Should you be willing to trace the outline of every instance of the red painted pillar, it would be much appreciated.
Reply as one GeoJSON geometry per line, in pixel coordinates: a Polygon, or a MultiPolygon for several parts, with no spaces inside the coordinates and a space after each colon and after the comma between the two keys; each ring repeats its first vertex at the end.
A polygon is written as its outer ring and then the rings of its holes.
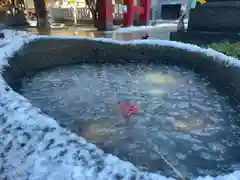
{"type": "Polygon", "coordinates": [[[134,21],[134,0],[124,0],[124,5],[128,6],[127,7],[127,12],[124,13],[123,18],[123,24],[125,27],[128,26],[132,26],[134,21]]]}
{"type": "Polygon", "coordinates": [[[99,17],[98,22],[99,20],[98,30],[105,31],[112,30],[113,28],[113,7],[112,0],[102,0],[98,2],[100,3],[99,6],[99,17]]]}
{"type": "Polygon", "coordinates": [[[140,0],[140,6],[143,7],[143,13],[140,14],[140,23],[143,25],[147,25],[149,20],[150,20],[151,2],[150,4],[150,1],[152,0],[140,0]]]}

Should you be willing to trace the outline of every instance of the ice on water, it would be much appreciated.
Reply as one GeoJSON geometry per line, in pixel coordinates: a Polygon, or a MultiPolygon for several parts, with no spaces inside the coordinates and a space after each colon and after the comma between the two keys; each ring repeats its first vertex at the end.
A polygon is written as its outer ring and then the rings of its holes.
{"type": "Polygon", "coordinates": [[[219,95],[217,91],[210,86],[207,80],[186,69],[171,66],[151,65],[132,65],[126,66],[116,65],[105,65],[99,66],[85,65],[83,66],[75,66],[61,67],[39,73],[31,79],[25,79],[25,84],[21,90],[21,94],[27,97],[36,107],[40,107],[45,112],[56,119],[62,126],[66,127],[101,147],[105,152],[114,154],[122,159],[131,161],[135,165],[141,169],[155,172],[157,171],[168,176],[174,176],[174,173],[162,161],[161,157],[157,154],[149,141],[153,142],[170,162],[183,171],[189,178],[198,175],[203,175],[207,173],[213,175],[219,174],[219,170],[232,171],[224,166],[227,163],[234,164],[238,163],[232,158],[238,155],[232,152],[239,148],[237,143],[229,144],[240,139],[233,135],[238,132],[238,126],[228,126],[234,122],[234,118],[237,122],[238,114],[228,104],[226,98],[219,95]],[[118,101],[128,101],[139,104],[140,110],[137,114],[126,120],[115,112],[118,101]],[[159,91],[162,93],[151,93],[159,91]],[[227,120],[232,118],[233,122],[227,120]],[[222,137],[225,137],[224,141],[222,141],[222,137]]]}

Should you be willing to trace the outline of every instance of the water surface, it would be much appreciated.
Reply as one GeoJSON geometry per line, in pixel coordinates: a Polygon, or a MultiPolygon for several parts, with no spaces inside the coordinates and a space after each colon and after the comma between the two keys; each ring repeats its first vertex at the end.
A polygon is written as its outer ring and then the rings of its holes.
{"type": "Polygon", "coordinates": [[[63,126],[91,141],[106,151],[132,163],[141,169],[161,173],[168,176],[175,176],[174,171],[161,159],[160,154],[185,175],[189,177],[208,174],[213,175],[226,172],[230,172],[235,169],[240,169],[239,138],[239,113],[229,105],[225,97],[220,96],[207,80],[190,71],[176,67],[172,67],[157,65],[131,65],[127,66],[117,65],[104,65],[100,66],[86,65],[74,65],[76,66],[60,67],[40,72],[33,77],[23,79],[21,93],[31,101],[35,106],[39,107],[46,113],[53,117],[63,126]],[[140,110],[137,114],[127,119],[121,116],[117,108],[117,101],[138,103],[140,110]]]}

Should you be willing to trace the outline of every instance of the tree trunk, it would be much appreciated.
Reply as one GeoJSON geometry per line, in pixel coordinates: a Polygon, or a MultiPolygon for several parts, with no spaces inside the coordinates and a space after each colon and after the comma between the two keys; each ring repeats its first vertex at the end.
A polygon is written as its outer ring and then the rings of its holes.
{"type": "Polygon", "coordinates": [[[92,15],[92,18],[94,27],[98,29],[99,27],[99,13],[101,6],[101,0],[85,0],[86,3],[92,15]]]}
{"type": "Polygon", "coordinates": [[[46,8],[45,1],[43,0],[34,0],[34,4],[37,17],[37,25],[38,29],[42,32],[45,32],[46,30],[46,34],[50,29],[50,24],[48,20],[47,10],[46,8]]]}
{"type": "Polygon", "coordinates": [[[101,22],[100,21],[100,12],[101,4],[101,0],[96,0],[96,3],[95,8],[96,6],[95,13],[96,18],[95,21],[95,28],[99,29],[99,26],[101,22]]]}
{"type": "Polygon", "coordinates": [[[94,27],[97,28],[99,23],[98,22],[98,17],[96,12],[92,12],[92,18],[94,27]]]}

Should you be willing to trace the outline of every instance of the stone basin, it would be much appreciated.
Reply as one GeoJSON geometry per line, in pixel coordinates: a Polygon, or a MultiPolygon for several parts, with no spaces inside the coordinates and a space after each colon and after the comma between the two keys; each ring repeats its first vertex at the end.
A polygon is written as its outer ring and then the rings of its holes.
{"type": "MultiPolygon", "coordinates": [[[[25,44],[18,45],[11,57],[12,48],[7,49],[8,53],[3,56],[2,60],[7,57],[8,67],[3,63],[3,74],[1,92],[1,134],[0,138],[2,143],[1,154],[0,175],[1,179],[22,179],[26,178],[29,179],[97,179],[169,179],[161,174],[152,172],[148,173],[137,168],[131,163],[120,159],[110,154],[106,153],[96,146],[75,134],[64,128],[60,127],[57,121],[45,114],[39,109],[32,106],[29,101],[14,91],[20,89],[22,78],[27,76],[31,77],[37,72],[45,69],[63,65],[78,64],[99,64],[106,63],[131,64],[148,64],[152,63],[177,66],[190,69],[202,76],[206,77],[222,96],[228,97],[229,103],[232,107],[239,107],[240,91],[239,81],[240,73],[238,60],[229,57],[210,49],[205,49],[192,45],[174,42],[153,40],[149,41],[133,41],[127,42],[115,41],[108,39],[98,39],[69,37],[47,36],[30,36],[25,44]]],[[[240,177],[238,167],[234,168],[230,171],[219,173],[217,178],[234,178],[238,179],[240,177]]],[[[189,126],[193,131],[197,129],[194,123],[187,127],[181,119],[175,125],[176,130],[183,131],[189,131],[189,126]]],[[[96,131],[99,125],[98,124],[88,127],[92,131],[96,131]]],[[[171,82],[174,80],[165,76],[163,79],[171,82]]],[[[114,129],[106,131],[109,133],[115,133],[114,129]]],[[[159,83],[158,79],[152,83],[159,83]]],[[[109,124],[105,124],[104,127],[109,127],[109,124]]],[[[236,163],[239,157],[236,154],[236,163]]],[[[204,179],[211,178],[206,175],[204,179]]],[[[192,117],[192,119],[198,119],[198,117],[192,117]]],[[[232,122],[237,126],[238,122],[232,122]]]]}

